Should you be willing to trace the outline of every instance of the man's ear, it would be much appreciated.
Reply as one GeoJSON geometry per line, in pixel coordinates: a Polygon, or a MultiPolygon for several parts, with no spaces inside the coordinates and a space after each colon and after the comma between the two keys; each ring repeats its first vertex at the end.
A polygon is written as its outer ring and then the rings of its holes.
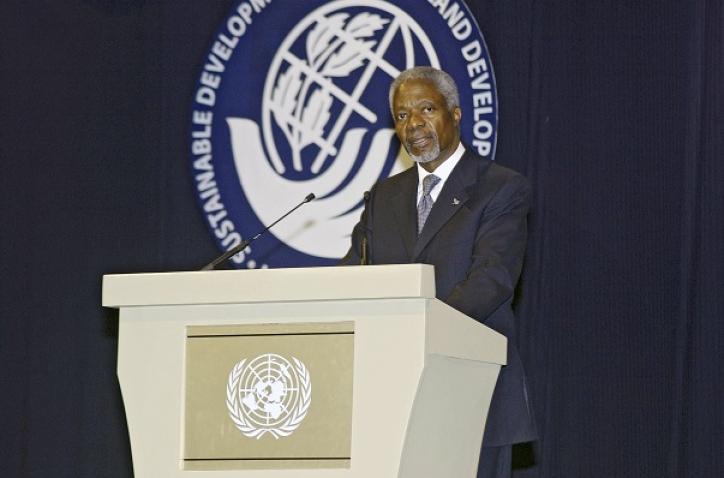
{"type": "Polygon", "coordinates": [[[462,113],[460,107],[455,107],[452,112],[453,116],[456,126],[459,126],[462,115],[462,113]]]}

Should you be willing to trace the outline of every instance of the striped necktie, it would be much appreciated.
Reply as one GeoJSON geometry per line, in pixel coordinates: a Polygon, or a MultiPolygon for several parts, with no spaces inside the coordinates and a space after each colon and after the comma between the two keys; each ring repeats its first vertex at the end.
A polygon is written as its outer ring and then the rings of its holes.
{"type": "Polygon", "coordinates": [[[422,196],[417,206],[418,216],[418,235],[420,234],[432,208],[434,202],[430,194],[433,188],[438,184],[441,179],[433,174],[429,174],[423,178],[423,191],[422,196]]]}

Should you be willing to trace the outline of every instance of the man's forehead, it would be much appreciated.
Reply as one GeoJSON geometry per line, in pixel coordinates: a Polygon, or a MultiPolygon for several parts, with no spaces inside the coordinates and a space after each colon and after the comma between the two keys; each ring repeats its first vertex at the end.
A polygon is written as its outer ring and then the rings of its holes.
{"type": "Polygon", "coordinates": [[[444,96],[433,81],[425,78],[412,78],[401,82],[397,87],[394,93],[393,103],[405,103],[421,101],[426,99],[431,100],[440,100],[444,101],[444,96]]]}

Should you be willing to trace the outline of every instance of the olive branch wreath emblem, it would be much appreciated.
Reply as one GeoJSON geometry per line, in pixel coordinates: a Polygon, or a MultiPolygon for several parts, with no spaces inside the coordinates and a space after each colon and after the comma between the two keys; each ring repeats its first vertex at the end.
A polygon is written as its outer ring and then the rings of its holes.
{"type": "Polygon", "coordinates": [[[297,404],[284,421],[276,427],[257,427],[246,417],[240,399],[238,391],[241,378],[245,369],[247,359],[243,359],[235,365],[229,374],[226,393],[226,403],[229,415],[231,419],[239,430],[247,437],[259,439],[266,433],[270,434],[276,439],[291,435],[299,426],[307,414],[311,401],[311,378],[308,370],[302,362],[293,356],[294,367],[299,379],[300,391],[300,396],[297,404]]]}

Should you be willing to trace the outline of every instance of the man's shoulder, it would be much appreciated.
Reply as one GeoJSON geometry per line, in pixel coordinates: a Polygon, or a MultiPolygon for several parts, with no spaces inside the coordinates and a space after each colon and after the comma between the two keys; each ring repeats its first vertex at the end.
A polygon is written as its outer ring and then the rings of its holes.
{"type": "Polygon", "coordinates": [[[519,172],[507,166],[505,166],[493,160],[476,155],[468,150],[461,160],[477,165],[478,175],[481,176],[486,176],[492,180],[503,181],[501,182],[514,181],[527,182],[527,179],[519,172]]]}
{"type": "Polygon", "coordinates": [[[486,195],[495,194],[500,191],[516,191],[520,190],[526,192],[530,191],[530,185],[527,179],[519,172],[509,167],[503,165],[493,160],[479,156],[473,153],[468,149],[458,165],[459,173],[464,179],[468,183],[472,181],[475,185],[474,188],[478,191],[483,191],[486,195]],[[474,175],[475,180],[471,180],[474,175]]]}
{"type": "MultiPolygon", "coordinates": [[[[529,189],[529,182],[521,173],[509,167],[500,164],[493,160],[476,155],[468,149],[456,167],[457,173],[469,178],[476,177],[478,181],[492,185],[501,185],[511,183],[529,189]]],[[[394,194],[404,187],[411,187],[412,184],[417,185],[417,167],[413,164],[410,168],[379,181],[375,186],[376,192],[384,194],[394,194]]]]}
{"type": "Polygon", "coordinates": [[[375,188],[378,193],[393,193],[398,192],[403,185],[408,185],[417,184],[417,172],[416,167],[414,164],[409,168],[404,170],[390,177],[383,179],[376,183],[375,188]]]}

